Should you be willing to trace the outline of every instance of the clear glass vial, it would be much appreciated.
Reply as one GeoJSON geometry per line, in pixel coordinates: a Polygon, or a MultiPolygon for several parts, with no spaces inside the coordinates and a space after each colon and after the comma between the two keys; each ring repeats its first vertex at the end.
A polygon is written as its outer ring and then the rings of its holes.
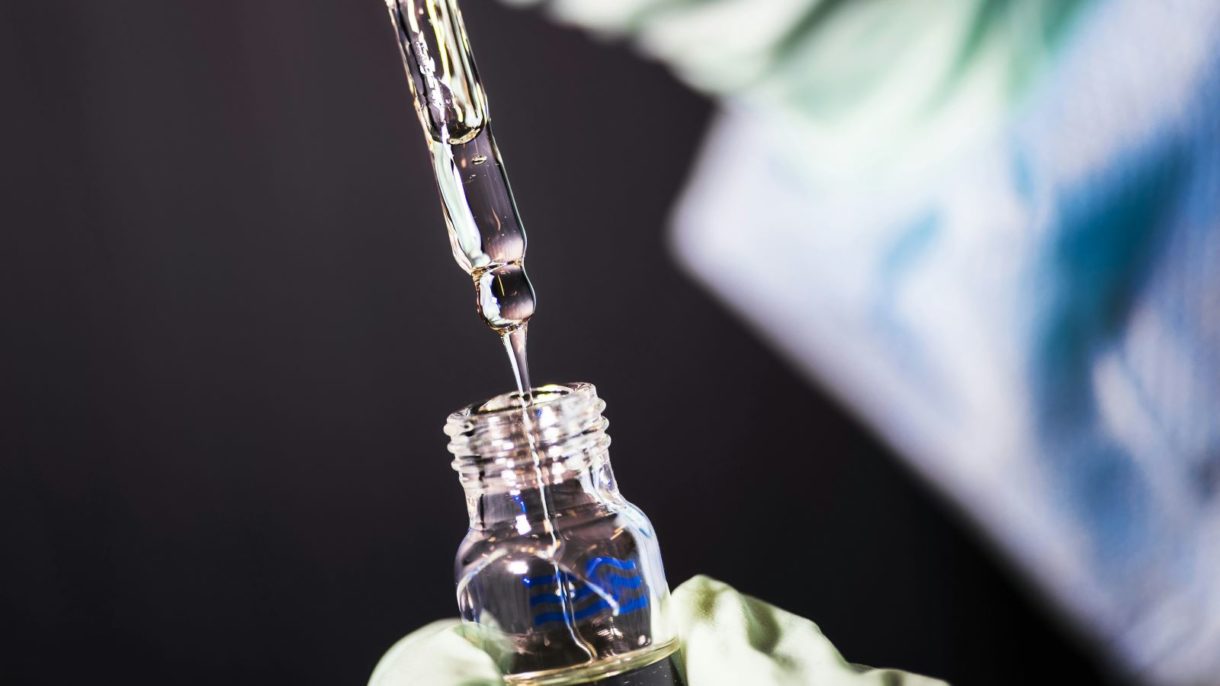
{"type": "Polygon", "coordinates": [[[646,515],[620,495],[608,457],[607,421],[601,414],[605,406],[591,384],[534,388],[531,402],[523,405],[519,394],[506,394],[450,414],[445,430],[467,501],[470,526],[456,559],[458,602],[463,619],[473,625],[511,684],[534,686],[593,684],[600,686],[673,686],[682,684],[672,659],[677,646],[666,614],[669,596],[656,536],[646,515]]]}

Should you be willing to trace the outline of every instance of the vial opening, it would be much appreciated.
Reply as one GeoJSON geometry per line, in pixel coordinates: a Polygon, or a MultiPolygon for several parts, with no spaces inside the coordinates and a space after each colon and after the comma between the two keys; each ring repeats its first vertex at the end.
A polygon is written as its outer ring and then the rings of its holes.
{"type": "Polygon", "coordinates": [[[481,415],[512,410],[519,411],[526,408],[532,408],[572,394],[581,386],[591,386],[587,384],[574,384],[570,386],[555,384],[548,384],[533,388],[524,395],[516,391],[499,395],[480,404],[472,407],[472,414],[481,415]]]}

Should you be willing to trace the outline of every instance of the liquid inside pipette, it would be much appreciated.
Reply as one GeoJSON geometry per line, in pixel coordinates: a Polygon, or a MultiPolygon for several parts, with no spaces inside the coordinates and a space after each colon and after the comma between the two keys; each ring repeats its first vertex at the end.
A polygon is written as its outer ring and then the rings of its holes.
{"type": "Polygon", "coordinates": [[[526,324],[535,311],[535,294],[524,267],[526,237],[500,154],[491,131],[487,99],[477,73],[459,10],[454,0],[386,0],[397,33],[417,113],[426,136],[453,256],[460,267],[472,277],[477,309],[486,324],[501,337],[508,352],[518,390],[526,403],[531,389],[526,358],[526,324]]]}

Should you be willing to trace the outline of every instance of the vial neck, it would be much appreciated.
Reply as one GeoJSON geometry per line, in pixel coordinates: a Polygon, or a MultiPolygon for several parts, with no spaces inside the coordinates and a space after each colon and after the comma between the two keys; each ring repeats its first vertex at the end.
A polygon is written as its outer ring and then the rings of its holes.
{"type": "Polygon", "coordinates": [[[608,459],[607,421],[601,413],[605,406],[591,384],[578,383],[564,386],[550,385],[533,389],[525,402],[520,393],[500,395],[485,403],[463,409],[450,415],[445,430],[450,437],[449,451],[455,456],[452,463],[466,492],[472,528],[493,528],[507,524],[528,530],[541,523],[556,520],[572,511],[610,500],[620,500],[608,459]]]}
{"type": "Polygon", "coordinates": [[[519,535],[545,531],[554,526],[582,520],[605,509],[606,504],[621,499],[608,459],[603,453],[598,459],[576,466],[568,465],[561,473],[541,467],[534,473],[519,474],[510,479],[498,478],[464,483],[471,529],[488,530],[505,527],[514,529],[519,535]]]}

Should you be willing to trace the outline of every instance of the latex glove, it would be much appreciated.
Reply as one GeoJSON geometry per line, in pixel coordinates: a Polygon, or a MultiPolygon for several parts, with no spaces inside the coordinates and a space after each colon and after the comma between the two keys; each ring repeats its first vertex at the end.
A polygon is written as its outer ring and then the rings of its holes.
{"type": "Polygon", "coordinates": [[[693,87],[765,120],[766,128],[782,139],[776,150],[787,151],[789,174],[803,174],[820,183],[861,178],[872,189],[880,176],[924,175],[930,163],[993,131],[1051,60],[1078,10],[1096,0],[1022,0],[1014,3],[989,0],[876,0],[872,2],[833,2],[829,0],[504,0],[511,4],[542,7],[555,18],[604,36],[626,38],[693,87]]]}
{"type": "MultiPolygon", "coordinates": [[[[690,686],[930,686],[944,682],[898,671],[868,669],[847,663],[814,623],[738,592],[726,584],[704,576],[698,576],[677,587],[671,598],[671,613],[681,645],[678,661],[690,686]]],[[[404,637],[385,654],[370,678],[369,686],[500,686],[504,683],[493,659],[468,639],[472,630],[455,619],[432,623],[404,637]]]]}

